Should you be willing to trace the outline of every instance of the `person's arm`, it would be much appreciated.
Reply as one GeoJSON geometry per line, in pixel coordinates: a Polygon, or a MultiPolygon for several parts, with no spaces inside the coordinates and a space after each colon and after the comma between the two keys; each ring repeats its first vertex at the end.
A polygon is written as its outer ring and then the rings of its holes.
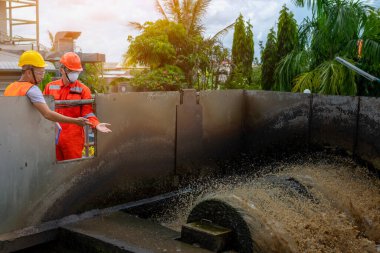
{"type": "MultiPolygon", "coordinates": [[[[85,104],[87,105],[82,105],[82,111],[81,109],[82,117],[83,117],[88,119],[91,123],[93,128],[103,133],[108,133],[112,132],[108,127],[112,125],[108,123],[101,123],[93,112],[92,104],[85,104]]],[[[82,92],[82,99],[90,99],[92,98],[90,90],[88,87],[84,87],[83,91],[82,92]]]]}
{"type": "Polygon", "coordinates": [[[81,117],[77,118],[73,118],[62,115],[53,111],[48,107],[41,91],[35,84],[34,86],[30,88],[26,95],[30,100],[32,103],[41,114],[45,118],[49,120],[54,122],[71,123],[76,124],[80,126],[91,125],[91,123],[86,119],[81,117]]]}
{"type": "Polygon", "coordinates": [[[70,123],[76,124],[80,126],[91,125],[91,124],[88,119],[80,117],[76,118],[68,117],[60,114],[51,110],[50,109],[45,103],[33,103],[34,107],[38,110],[45,119],[55,122],[70,123]]]}

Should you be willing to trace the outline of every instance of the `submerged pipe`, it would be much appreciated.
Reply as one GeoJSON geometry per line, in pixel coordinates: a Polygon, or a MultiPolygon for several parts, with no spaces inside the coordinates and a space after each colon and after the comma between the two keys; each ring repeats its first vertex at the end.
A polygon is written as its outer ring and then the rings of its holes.
{"type": "MultiPolygon", "coordinates": [[[[248,196],[242,192],[233,192],[226,195],[216,195],[205,199],[197,204],[192,210],[187,219],[187,223],[201,222],[203,220],[210,220],[214,225],[223,227],[232,231],[231,237],[228,241],[230,244],[223,250],[234,250],[241,253],[266,252],[297,252],[297,247],[295,242],[281,226],[279,223],[267,217],[266,212],[270,210],[260,209],[252,196],[248,196]]],[[[277,189],[285,196],[292,198],[296,198],[317,204],[318,200],[311,194],[305,186],[293,178],[278,175],[274,176],[266,176],[263,180],[262,185],[269,186],[270,188],[277,189]]],[[[252,192],[252,195],[256,194],[252,192]]]]}

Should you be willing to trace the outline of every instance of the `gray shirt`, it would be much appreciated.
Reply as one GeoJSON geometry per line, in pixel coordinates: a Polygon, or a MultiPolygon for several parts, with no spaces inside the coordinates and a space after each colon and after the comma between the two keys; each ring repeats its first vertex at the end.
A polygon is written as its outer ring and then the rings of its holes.
{"type": "Polygon", "coordinates": [[[26,95],[30,100],[33,103],[42,103],[46,104],[46,102],[41,91],[38,86],[34,85],[29,89],[29,90],[26,95]]]}

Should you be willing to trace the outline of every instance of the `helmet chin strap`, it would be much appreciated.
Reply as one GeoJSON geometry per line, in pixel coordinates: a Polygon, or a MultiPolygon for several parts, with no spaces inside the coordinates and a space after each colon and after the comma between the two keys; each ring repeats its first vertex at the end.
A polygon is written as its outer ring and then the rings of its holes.
{"type": "Polygon", "coordinates": [[[64,71],[65,75],[70,84],[73,83],[70,79],[65,69],[64,71]]]}
{"type": "Polygon", "coordinates": [[[34,81],[34,84],[37,85],[38,84],[34,73],[34,69],[33,68],[29,69],[31,70],[34,81]]]}

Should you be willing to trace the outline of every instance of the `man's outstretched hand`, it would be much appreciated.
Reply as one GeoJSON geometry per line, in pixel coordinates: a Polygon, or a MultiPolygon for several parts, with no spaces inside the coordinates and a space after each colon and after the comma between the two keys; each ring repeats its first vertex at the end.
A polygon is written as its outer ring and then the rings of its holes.
{"type": "Polygon", "coordinates": [[[96,127],[97,130],[103,133],[108,133],[113,132],[107,127],[110,126],[112,125],[108,123],[107,123],[99,123],[96,127]]]}

